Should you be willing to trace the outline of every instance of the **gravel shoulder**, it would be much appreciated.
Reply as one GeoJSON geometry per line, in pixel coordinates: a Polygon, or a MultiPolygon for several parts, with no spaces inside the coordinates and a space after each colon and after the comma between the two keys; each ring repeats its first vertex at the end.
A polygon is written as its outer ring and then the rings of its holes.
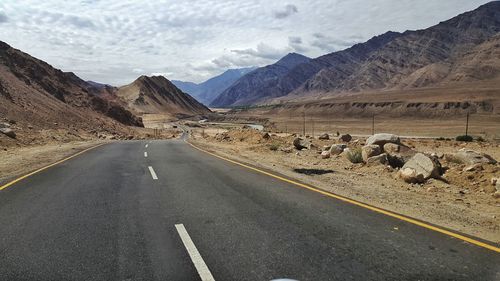
{"type": "Polygon", "coordinates": [[[0,149],[0,185],[5,183],[17,177],[38,169],[79,152],[86,149],[105,142],[101,140],[95,140],[91,141],[82,141],[63,143],[52,143],[48,144],[19,147],[12,147],[0,149]]]}
{"type": "MultiPolygon", "coordinates": [[[[275,135],[265,141],[260,137],[261,133],[236,132],[231,136],[231,140],[220,140],[213,135],[221,130],[195,129],[189,141],[197,146],[225,157],[273,171],[336,194],[450,229],[487,240],[497,244],[500,244],[500,200],[495,198],[487,190],[490,176],[499,176],[498,164],[488,168],[481,174],[465,174],[460,171],[464,167],[450,165],[448,183],[432,179],[423,184],[407,184],[397,176],[397,172],[383,165],[371,166],[350,163],[344,156],[333,156],[329,159],[322,159],[316,150],[305,150],[288,153],[269,147],[290,145],[291,139],[275,135]]],[[[418,151],[436,151],[443,152],[456,151],[459,144],[452,142],[443,143],[432,140],[404,140],[418,151]]],[[[496,144],[467,144],[474,149],[479,149],[497,158],[500,150],[496,144]]],[[[313,142],[320,146],[334,142],[316,140],[313,142]]]]}

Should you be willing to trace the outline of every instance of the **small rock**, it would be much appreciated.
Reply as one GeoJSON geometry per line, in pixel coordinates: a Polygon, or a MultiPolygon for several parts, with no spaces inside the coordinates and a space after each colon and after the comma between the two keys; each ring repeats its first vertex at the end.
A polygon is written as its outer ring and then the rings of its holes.
{"type": "Polygon", "coordinates": [[[329,151],[322,151],[321,153],[321,157],[322,159],[326,159],[330,158],[331,155],[329,151]]]}
{"type": "Polygon", "coordinates": [[[0,133],[2,133],[11,138],[16,138],[16,134],[12,129],[8,128],[0,128],[0,133]]]}
{"type": "Polygon", "coordinates": [[[433,186],[429,187],[427,189],[428,192],[436,192],[438,190],[437,187],[433,186]]]}
{"type": "Polygon", "coordinates": [[[491,185],[495,186],[496,184],[500,182],[500,179],[495,177],[492,177],[490,181],[491,185]]]}
{"type": "Polygon", "coordinates": [[[300,150],[305,149],[309,147],[310,143],[309,141],[299,137],[298,137],[293,140],[293,146],[298,150],[300,150]]]}
{"type": "Polygon", "coordinates": [[[332,145],[329,151],[332,155],[338,155],[342,153],[347,147],[345,144],[334,144],[336,145],[332,145]]]}
{"type": "Polygon", "coordinates": [[[318,137],[318,139],[323,140],[328,140],[330,139],[329,134],[325,133],[321,135],[318,137]]]}
{"type": "Polygon", "coordinates": [[[12,126],[8,123],[4,122],[0,122],[0,128],[9,128],[12,126]]]}
{"type": "Polygon", "coordinates": [[[365,161],[367,165],[371,165],[384,164],[384,165],[388,164],[388,161],[387,154],[384,153],[379,155],[370,157],[365,160],[367,161],[365,161]]]}
{"type": "Polygon", "coordinates": [[[286,153],[291,153],[293,151],[293,147],[285,147],[281,148],[281,152],[282,151],[286,153]]]}
{"type": "Polygon", "coordinates": [[[271,138],[270,134],[266,132],[266,134],[265,132],[262,136],[262,138],[267,140],[271,138]]]}
{"type": "Polygon", "coordinates": [[[480,171],[482,171],[484,169],[481,163],[477,163],[477,164],[470,165],[463,168],[464,173],[465,172],[480,171]]]}
{"type": "Polygon", "coordinates": [[[324,145],[322,149],[324,150],[322,151],[329,151],[331,147],[330,145],[324,145]]]}
{"type": "Polygon", "coordinates": [[[339,141],[346,142],[350,142],[352,140],[352,136],[349,134],[343,134],[339,136],[338,139],[339,141]]]}
{"type": "Polygon", "coordinates": [[[362,157],[365,162],[366,162],[368,158],[379,155],[382,152],[381,149],[379,145],[367,145],[362,147],[362,157]]]}
{"type": "Polygon", "coordinates": [[[493,198],[498,199],[500,198],[500,191],[498,191],[492,194],[492,196],[493,198]]]}

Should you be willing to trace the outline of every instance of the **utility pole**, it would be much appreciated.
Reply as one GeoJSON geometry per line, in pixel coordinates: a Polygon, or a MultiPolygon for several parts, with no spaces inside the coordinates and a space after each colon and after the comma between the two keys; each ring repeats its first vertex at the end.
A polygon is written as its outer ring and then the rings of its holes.
{"type": "Polygon", "coordinates": [[[468,132],[469,120],[469,111],[467,112],[466,121],[466,126],[465,135],[468,136],[468,132]]]}
{"type": "Polygon", "coordinates": [[[374,126],[375,115],[373,115],[372,118],[372,135],[376,134],[375,133],[374,126]]]}
{"type": "Polygon", "coordinates": [[[306,118],[305,109],[303,112],[303,134],[304,138],[306,134],[305,130],[306,122],[306,118]]]}
{"type": "Polygon", "coordinates": [[[312,138],[314,139],[315,132],[314,131],[314,124],[315,126],[314,122],[314,118],[311,118],[312,124],[312,138]]]}

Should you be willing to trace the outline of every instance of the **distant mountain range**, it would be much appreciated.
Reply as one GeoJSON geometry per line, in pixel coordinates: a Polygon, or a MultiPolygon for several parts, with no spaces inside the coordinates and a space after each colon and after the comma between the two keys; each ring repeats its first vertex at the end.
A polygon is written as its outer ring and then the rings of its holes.
{"type": "MultiPolygon", "coordinates": [[[[96,136],[102,133],[124,138],[133,135],[135,131],[131,130],[131,126],[144,127],[141,115],[145,113],[157,113],[174,117],[181,117],[209,113],[209,109],[190,96],[184,93],[164,77],[153,77],[141,76],[131,84],[118,88],[108,85],[90,81],[84,81],[73,73],[59,70],[46,63],[10,46],[6,43],[0,41],[0,122],[7,120],[18,127],[29,128],[18,132],[22,142],[29,142],[30,138],[36,139],[38,132],[43,132],[39,139],[56,139],[55,135],[50,136],[48,132],[57,132],[58,136],[69,136],[69,138],[78,139],[83,135],[96,136]],[[34,133],[34,137],[29,132],[34,133]]],[[[16,140],[9,140],[4,135],[0,133],[0,143],[10,143],[16,140]]]]}
{"type": "Polygon", "coordinates": [[[389,32],[373,38],[364,43],[357,44],[348,49],[328,54],[311,60],[298,54],[289,54],[275,64],[257,69],[243,76],[211,102],[212,107],[229,107],[292,101],[298,99],[314,99],[318,94],[334,96],[338,94],[378,90],[419,88],[450,84],[496,79],[500,78],[499,34],[500,30],[500,1],[495,1],[426,29],[401,33],[389,32]]]}
{"type": "Polygon", "coordinates": [[[172,80],[172,83],[184,92],[185,92],[191,95],[203,104],[208,105],[221,93],[225,90],[241,77],[255,69],[257,67],[251,67],[247,68],[235,69],[230,69],[219,75],[199,84],[191,82],[187,82],[176,80],[172,80]]]}
{"type": "Polygon", "coordinates": [[[256,103],[270,97],[280,96],[281,90],[278,86],[281,79],[295,67],[298,65],[309,62],[311,58],[295,53],[290,53],[274,64],[256,69],[240,78],[224,91],[215,99],[209,104],[213,107],[223,107],[243,105],[256,103]],[[271,90],[278,87],[276,91],[271,90]]]}

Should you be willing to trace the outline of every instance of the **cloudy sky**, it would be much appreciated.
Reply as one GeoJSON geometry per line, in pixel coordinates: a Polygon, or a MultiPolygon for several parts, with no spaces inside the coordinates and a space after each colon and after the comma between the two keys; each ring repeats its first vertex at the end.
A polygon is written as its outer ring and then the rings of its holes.
{"type": "Polygon", "coordinates": [[[130,1],[124,0],[0,0],[0,39],[11,45],[66,71],[72,71],[84,79],[119,85],[130,83],[139,75],[164,74],[167,78],[199,82],[218,74],[229,68],[266,65],[272,63],[289,52],[297,52],[312,57],[343,49],[389,30],[396,31],[425,28],[469,10],[487,2],[482,0],[445,0],[433,1],[401,0],[296,0],[280,1],[258,0],[241,0],[237,1],[215,0],[130,1]]]}

